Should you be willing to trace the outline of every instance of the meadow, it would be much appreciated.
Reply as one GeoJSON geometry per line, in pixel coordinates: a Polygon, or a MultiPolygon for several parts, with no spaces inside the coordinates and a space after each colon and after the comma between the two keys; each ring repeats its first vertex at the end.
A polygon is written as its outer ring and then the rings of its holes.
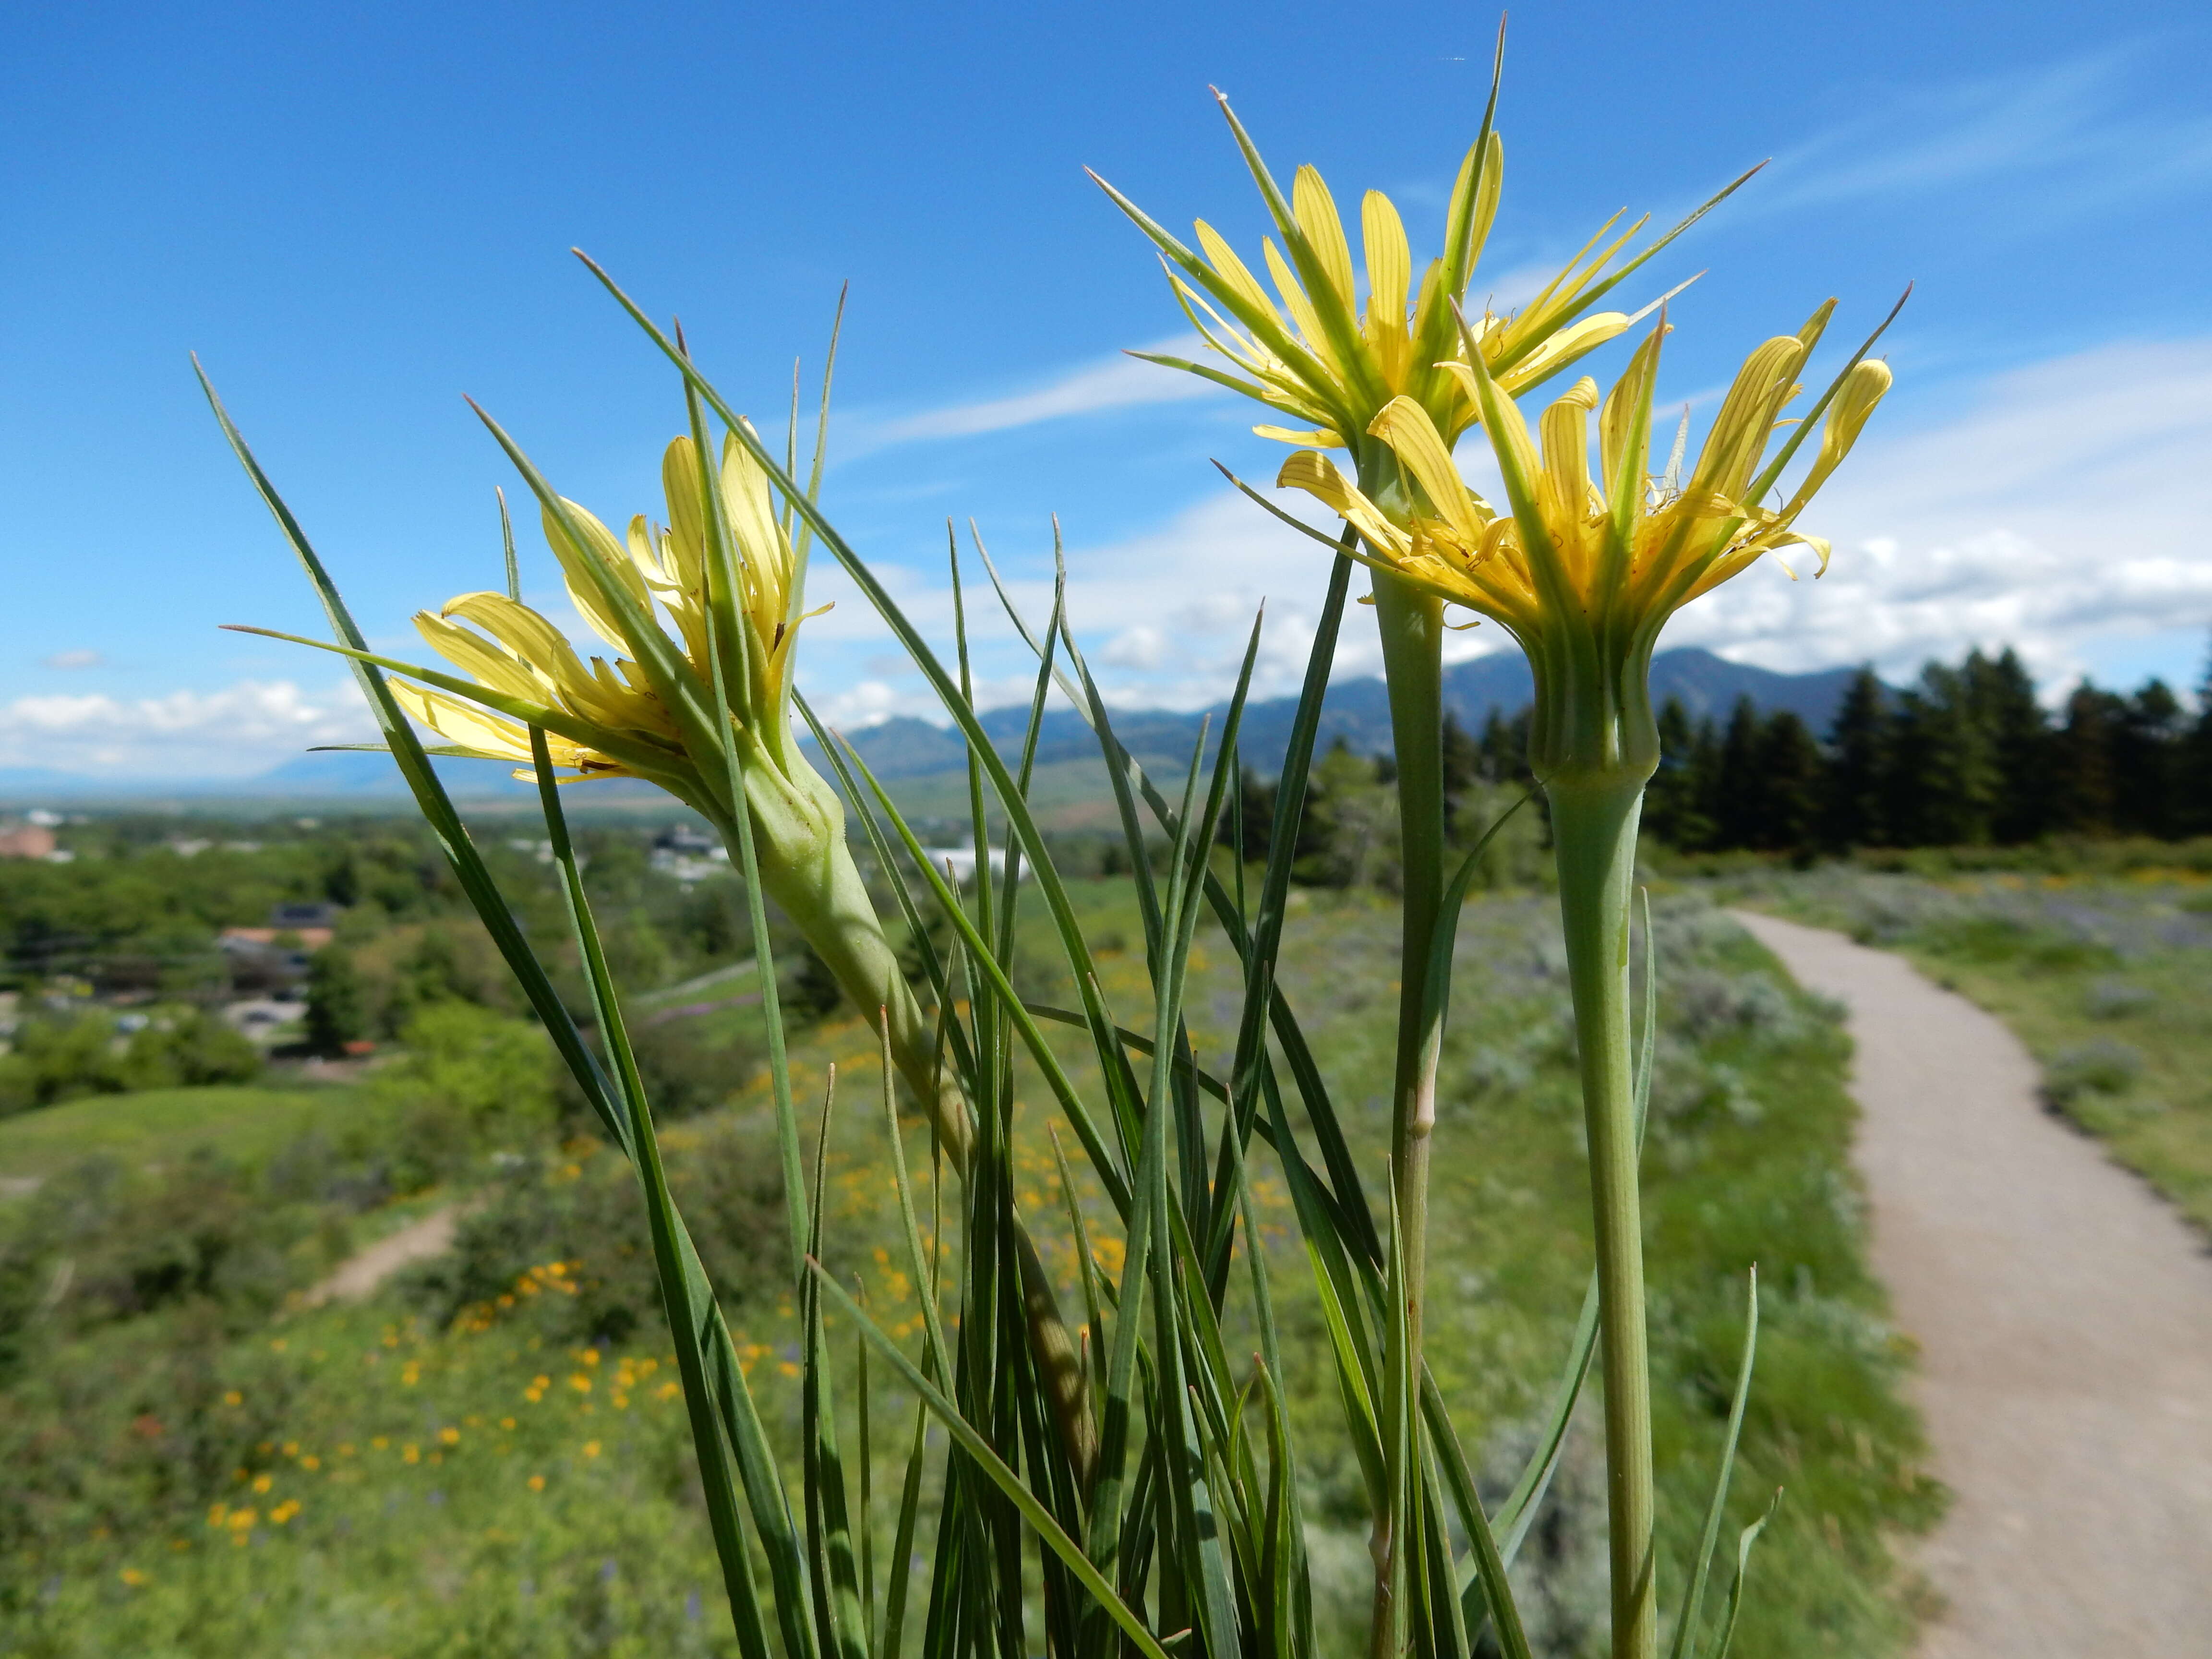
{"type": "MultiPolygon", "coordinates": [[[[307,1307],[301,1293],[394,1212],[358,1174],[393,1152],[314,1125],[282,1146],[241,1130],[228,1146],[180,1154],[171,1108],[120,1095],[80,1105],[143,1127],[0,1206],[0,1458],[15,1474],[0,1499],[0,1654],[69,1656],[708,1655],[732,1650],[631,1176],[574,1115],[473,1157],[403,1206],[464,1206],[457,1249],[398,1276],[362,1304],[307,1307]]],[[[1727,1416],[1750,1266],[1762,1276],[1762,1338],[1731,1516],[1740,1524],[1784,1492],[1744,1610],[1743,1651],[1778,1656],[1902,1652],[1917,1596],[1894,1551],[1942,1507],[1899,1386],[1911,1358],[1865,1267],[1863,1207],[1848,1165],[1847,1045],[1836,1022],[1698,894],[1656,904],[1662,1020],[1646,1164],[1662,1549],[1678,1583],[1727,1416]]],[[[1511,1483],[1560,1364],[1589,1269],[1588,1208],[1563,948],[1549,896],[1504,888],[1469,902],[1459,939],[1460,1012],[1446,1041],[1434,1234],[1434,1364],[1473,1433],[1491,1497],[1511,1483]]],[[[796,1345],[763,1085],[752,1081],[666,1130],[672,1177],[717,1284],[771,1435],[788,1447],[799,1433],[796,1345]]],[[[1359,888],[1296,893],[1281,969],[1368,1168],[1388,1138],[1383,1011],[1394,994],[1396,913],[1387,896],[1359,888]]],[[[793,1080],[817,1110],[836,1068],[825,1147],[829,1266],[910,1339],[920,1326],[916,1288],[897,1270],[874,1039],[847,1007],[793,1034],[793,1080]]],[[[1370,1588],[1357,1468],[1340,1434],[1323,1334],[1279,1183],[1264,1182],[1296,1423],[1316,1481],[1307,1506],[1323,1652],[1354,1650],[1370,1588]]],[[[1603,1490],[1595,1422],[1583,1419],[1516,1569],[1539,1652],[1600,1652],[1606,1615],[1603,1490]]],[[[873,1529],[866,1572],[875,1607],[908,1568],[887,1558],[914,1402],[881,1382],[863,1397],[849,1331],[834,1331],[842,1427],[873,1529]]],[[[1019,1200],[1067,1288],[1075,1250],[1042,1104],[1023,1115],[1019,1200]]],[[[1126,886],[1088,881],[1076,890],[1115,1006],[1147,1003],[1126,886]]],[[[1201,1066],[1230,1047],[1238,988],[1224,940],[1200,929],[1189,1011],[1201,1066]]],[[[274,1121],[245,1091],[204,1101],[206,1126],[274,1121]]],[[[1073,1195],[1109,1267],[1121,1244],[1082,1176],[1073,1195]]],[[[1,1127],[0,1158],[43,1156],[34,1113],[1,1127]]],[[[1025,997],[1063,1000],[1041,934],[1025,997]]],[[[408,1133],[408,1113],[366,1114],[378,1135],[408,1133]]],[[[758,1017],[726,1006],[700,1023],[758,1017]]]]}

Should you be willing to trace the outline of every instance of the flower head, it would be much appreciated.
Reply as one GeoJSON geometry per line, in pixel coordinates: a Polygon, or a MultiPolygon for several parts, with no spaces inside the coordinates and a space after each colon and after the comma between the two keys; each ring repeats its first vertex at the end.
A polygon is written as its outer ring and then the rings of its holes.
{"type": "Polygon", "coordinates": [[[1503,145],[1488,117],[1461,165],[1445,216],[1443,254],[1429,261],[1416,285],[1411,246],[1397,207],[1380,191],[1366,191],[1359,210],[1363,271],[1356,271],[1351,243],[1334,198],[1316,168],[1300,167],[1286,198],[1224,98],[1221,106],[1279,235],[1261,239],[1267,285],[1207,222],[1196,222],[1194,252],[1102,179],[1097,181],[1159,248],[1176,301],[1224,368],[1153,353],[1131,354],[1226,385],[1293,418],[1301,427],[1257,426],[1258,434],[1291,443],[1351,449],[1364,467],[1372,420],[1394,399],[1409,399],[1424,411],[1448,448],[1480,415],[1462,369],[1478,355],[1487,374],[1514,393],[1535,386],[1631,326],[1635,318],[1590,307],[1699,215],[1616,265],[1646,220],[1617,231],[1617,214],[1534,298],[1511,316],[1484,309],[1479,320],[1463,329],[1457,319],[1498,205],[1503,145]]]}
{"type": "Polygon", "coordinates": [[[1776,485],[1811,427],[1783,415],[1802,390],[1796,378],[1826,325],[1832,301],[1795,335],[1768,339],[1744,361],[1686,478],[1681,473],[1687,416],[1665,471],[1650,471],[1651,404],[1665,322],[1656,327],[1601,403],[1596,381],[1584,376],[1541,413],[1534,435],[1504,387],[1480,362],[1465,359],[1445,365],[1478,409],[1505,486],[1502,511],[1464,484],[1431,413],[1409,396],[1392,399],[1367,428],[1395,458],[1403,510],[1387,511],[1316,450],[1295,453],[1281,470],[1278,486],[1301,488],[1334,508],[1358,531],[1365,562],[1505,626],[1528,653],[1539,688],[1536,742],[1553,764],[1619,764],[1650,724],[1645,671],[1658,634],[1674,611],[1778,548],[1808,545],[1826,570],[1828,544],[1795,528],[1798,515],[1849,451],[1892,381],[1887,366],[1860,352],[1817,402],[1809,420],[1826,416],[1816,459],[1792,492],[1778,498],[1776,485]],[[1792,425],[1800,428],[1768,459],[1776,434],[1792,425]],[[1597,416],[1597,471],[1591,473],[1591,416],[1597,416]],[[1546,732],[1546,707],[1566,726],[1546,732]]]}
{"type": "Polygon", "coordinates": [[[621,538],[579,503],[545,493],[541,520],[577,612],[616,654],[584,659],[557,626],[517,599],[491,592],[467,592],[414,619],[427,643],[471,678],[424,686],[394,680],[392,689],[410,714],[453,741],[452,753],[519,762],[535,775],[529,726],[544,728],[550,761],[581,778],[644,776],[697,806],[726,796],[726,766],[715,708],[724,708],[730,736],[745,749],[748,780],[762,762],[770,793],[827,798],[826,787],[796,752],[787,705],[804,558],[774,509],[766,473],[735,437],[727,440],[710,498],[691,437],[678,436],[663,456],[666,526],[635,515],[621,538]],[[717,544],[731,550],[729,574],[708,580],[717,544]]]}

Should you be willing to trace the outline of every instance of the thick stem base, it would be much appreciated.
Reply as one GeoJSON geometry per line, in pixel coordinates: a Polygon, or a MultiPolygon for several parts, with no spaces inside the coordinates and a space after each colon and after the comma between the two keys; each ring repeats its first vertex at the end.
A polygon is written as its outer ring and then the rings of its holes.
{"type": "Polygon", "coordinates": [[[1658,1638],[1652,1552],[1655,1508],[1644,1285],[1630,1025],[1629,913],[1644,778],[1589,777],[1548,787],[1587,1123],[1601,1304],[1614,1659],[1654,1659],[1658,1638]]]}

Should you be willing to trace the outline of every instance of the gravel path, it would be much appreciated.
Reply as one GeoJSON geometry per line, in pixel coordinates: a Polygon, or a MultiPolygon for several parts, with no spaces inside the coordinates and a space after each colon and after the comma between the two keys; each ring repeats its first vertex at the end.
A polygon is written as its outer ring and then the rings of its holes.
{"type": "Polygon", "coordinates": [[[1932,985],[1901,960],[1828,933],[1743,913],[1736,918],[1808,988],[1845,1002],[1856,1048],[1855,1092],[1863,1111],[1856,1155],[1873,1200],[1873,1260],[1923,1357],[1916,1391],[1954,1507],[1918,1559],[1949,1607],[1924,1633],[1922,1659],[2202,1659],[2212,1655],[2212,1255],[2147,1187],[2039,1106],[2035,1064],[2009,1030],[1963,999],[1932,985]]]}
{"type": "Polygon", "coordinates": [[[441,1255],[452,1248],[456,1235],[459,1206],[450,1206],[433,1212],[375,1242],[351,1256],[304,1296],[304,1304],[311,1307],[331,1301],[357,1301],[366,1298],[386,1279],[403,1267],[441,1255]]]}

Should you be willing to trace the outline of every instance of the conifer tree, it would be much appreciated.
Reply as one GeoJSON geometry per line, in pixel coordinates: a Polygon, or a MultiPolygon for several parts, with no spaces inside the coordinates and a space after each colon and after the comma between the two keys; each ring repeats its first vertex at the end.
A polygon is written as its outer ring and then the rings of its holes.
{"type": "Polygon", "coordinates": [[[1479,774],[1484,781],[1497,785],[1524,786],[1532,780],[1526,762],[1530,712],[1525,708],[1509,720],[1493,708],[1487,718],[1477,744],[1479,774]]]}
{"type": "Polygon", "coordinates": [[[1717,787],[1714,805],[1716,829],[1713,845],[1724,850],[1760,846],[1766,810],[1761,763],[1762,730],[1756,707],[1747,695],[1738,698],[1720,746],[1717,787]]]}
{"type": "Polygon", "coordinates": [[[2111,732],[2111,763],[2113,783],[2115,830],[2123,833],[2168,838],[2178,832],[2177,794],[2185,719],[2179,698],[2160,679],[2153,678],[2127,701],[2111,732]]]}
{"type": "Polygon", "coordinates": [[[2114,825],[2115,782],[2112,769],[2112,732],[2125,712],[2124,700],[2084,680],[2068,698],[2063,726],[2054,734],[2051,774],[2052,828],[2077,835],[2111,834],[2114,825]]]}
{"type": "Polygon", "coordinates": [[[1713,827],[1700,797],[1701,779],[1696,768],[1697,732],[1686,707],[1678,697],[1669,696],[1658,714],[1657,724],[1662,755],[1659,769],[1647,787],[1644,825],[1659,840],[1679,851],[1702,849],[1711,840],[1713,827]]]}
{"type": "Polygon", "coordinates": [[[1996,796],[1990,822],[1991,838],[2002,844],[2021,844],[2036,840],[2048,827],[2049,721],[2036,696],[2034,684],[2014,650],[2008,647],[1992,660],[1977,651],[1970,654],[1964,672],[1975,717],[1986,735],[1996,769],[1996,796]]]}
{"type": "Polygon", "coordinates": [[[2207,667],[2197,695],[2197,714],[2195,720],[2181,741],[2178,768],[2176,809],[2179,832],[2185,835],[2212,835],[2212,655],[2208,655],[2207,667]]]}
{"type": "Polygon", "coordinates": [[[1825,780],[1821,840],[1836,849],[1885,844],[1887,839],[1884,789],[1889,769],[1890,735],[1887,690],[1869,664],[1855,673],[1839,706],[1828,738],[1829,760],[1825,780]]]}
{"type": "Polygon", "coordinates": [[[1822,787],[1823,759],[1819,746],[1800,715],[1786,708],[1771,715],[1759,738],[1759,757],[1760,822],[1752,845],[1768,850],[1796,851],[1814,844],[1822,787]]]}
{"type": "Polygon", "coordinates": [[[1481,781],[1482,756],[1478,744],[1449,709],[1443,715],[1441,728],[1442,787],[1445,802],[1447,829],[1453,836],[1470,837],[1480,834],[1482,826],[1468,823],[1469,796],[1481,781]]]}
{"type": "Polygon", "coordinates": [[[1975,715],[1964,672],[1932,660],[1924,668],[1918,685],[1903,694],[1893,725],[1893,747],[1885,796],[1892,837],[1902,845],[1968,845],[1990,841],[1998,789],[1993,742],[1975,715]]]}

